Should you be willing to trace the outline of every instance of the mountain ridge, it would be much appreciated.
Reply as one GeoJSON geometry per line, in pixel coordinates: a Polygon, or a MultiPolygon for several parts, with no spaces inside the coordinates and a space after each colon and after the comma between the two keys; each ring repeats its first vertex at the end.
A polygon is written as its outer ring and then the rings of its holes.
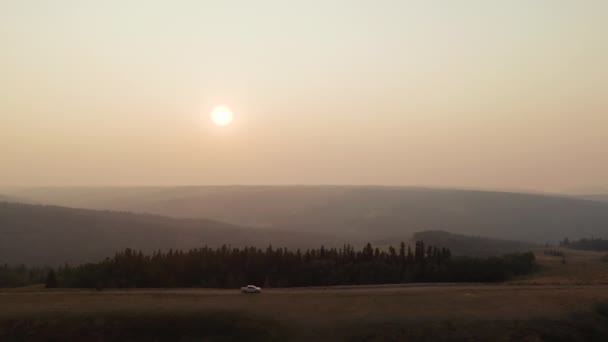
{"type": "Polygon", "coordinates": [[[65,263],[77,264],[102,260],[125,248],[131,248],[149,253],[158,250],[179,249],[184,250],[206,246],[219,247],[224,244],[236,247],[252,246],[263,248],[272,245],[279,247],[301,248],[315,246],[325,243],[329,246],[338,243],[331,237],[310,233],[284,232],[276,230],[262,230],[252,229],[206,219],[178,219],[146,214],[139,214],[101,210],[79,209],[45,205],[31,205],[18,203],[0,202],[0,264],[57,265],[65,263]]]}
{"type": "Polygon", "coordinates": [[[556,242],[566,237],[577,238],[608,235],[608,204],[564,195],[413,187],[357,186],[193,186],[189,187],[103,188],[43,188],[24,190],[12,195],[40,202],[68,206],[78,206],[93,209],[108,209],[157,214],[177,218],[207,218],[243,226],[298,232],[312,232],[337,236],[356,234],[372,239],[382,239],[388,236],[408,236],[420,230],[442,230],[454,233],[537,243],[556,242]]]}

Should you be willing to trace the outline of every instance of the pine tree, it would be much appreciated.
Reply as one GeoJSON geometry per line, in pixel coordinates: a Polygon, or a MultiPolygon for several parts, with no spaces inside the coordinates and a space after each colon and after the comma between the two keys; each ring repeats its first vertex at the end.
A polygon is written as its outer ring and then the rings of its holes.
{"type": "MultiPolygon", "coordinates": [[[[350,244],[339,250],[335,248],[320,248],[293,252],[286,248],[273,249],[270,245],[266,250],[250,247],[241,249],[224,246],[215,249],[206,247],[188,251],[172,250],[166,253],[159,251],[147,256],[138,251],[126,250],[100,262],[71,268],[67,266],[59,268],[57,272],[39,273],[38,279],[45,280],[48,288],[56,287],[59,278],[63,286],[94,288],[99,285],[110,287],[186,287],[195,286],[228,288],[251,284],[262,284],[266,287],[318,286],[418,281],[501,281],[511,276],[529,273],[535,270],[534,255],[530,253],[505,257],[497,263],[495,258],[456,258],[446,263],[451,255],[450,249],[424,245],[424,241],[416,241],[415,253],[409,245],[405,259],[401,255],[405,254],[405,244],[401,243],[398,257],[396,249],[390,246],[387,253],[367,243],[362,250],[356,251],[350,244]],[[462,271],[475,268],[475,272],[462,271]]],[[[22,267],[12,271],[19,275],[34,277],[33,273],[22,267]]],[[[5,266],[3,272],[12,272],[5,266]]]]}

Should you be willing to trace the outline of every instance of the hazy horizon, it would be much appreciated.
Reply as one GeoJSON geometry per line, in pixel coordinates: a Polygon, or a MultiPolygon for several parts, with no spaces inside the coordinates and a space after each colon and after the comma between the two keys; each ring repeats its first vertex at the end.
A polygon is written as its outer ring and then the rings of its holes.
{"type": "Polygon", "coordinates": [[[89,185],[85,184],[67,185],[16,185],[6,186],[0,185],[0,195],[17,196],[24,192],[31,190],[42,190],[46,189],[51,190],[110,190],[114,189],[118,191],[128,189],[177,189],[200,188],[316,188],[352,188],[371,189],[375,188],[413,190],[464,191],[530,194],[532,195],[563,196],[608,195],[608,188],[602,187],[584,187],[572,189],[566,189],[562,191],[548,191],[520,188],[501,188],[429,185],[402,185],[380,184],[266,184],[262,183],[240,184],[146,184],[132,185],[126,184],[122,185],[108,184],[89,185]]]}
{"type": "Polygon", "coordinates": [[[7,1],[0,3],[0,149],[0,186],[137,186],[208,185],[367,185],[432,187],[563,193],[608,188],[608,61],[608,1],[530,1],[493,2],[472,0],[463,2],[377,1],[310,1],[297,3],[277,1],[183,1],[171,2],[149,1],[7,1]],[[235,120],[215,125],[208,117],[216,106],[230,107],[235,120]]]}

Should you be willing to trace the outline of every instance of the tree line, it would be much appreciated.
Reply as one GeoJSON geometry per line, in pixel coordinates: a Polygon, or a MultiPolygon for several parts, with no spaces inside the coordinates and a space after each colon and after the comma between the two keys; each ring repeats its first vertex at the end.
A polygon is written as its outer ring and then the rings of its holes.
{"type": "Polygon", "coordinates": [[[20,287],[35,284],[39,284],[44,283],[49,272],[49,268],[29,268],[24,265],[14,266],[10,266],[5,264],[0,267],[0,288],[5,288],[20,287]]]}
{"type": "Polygon", "coordinates": [[[590,238],[592,239],[585,238],[578,240],[571,240],[567,238],[560,242],[560,246],[575,249],[581,250],[602,251],[608,251],[608,239],[596,238],[590,238]]]}
{"type": "Polygon", "coordinates": [[[496,282],[536,271],[534,253],[513,254],[501,257],[478,258],[468,257],[454,257],[449,249],[425,245],[424,241],[417,241],[413,249],[402,242],[398,248],[390,247],[383,251],[367,243],[363,249],[357,251],[352,245],[345,245],[341,248],[327,248],[323,247],[303,251],[269,247],[264,250],[255,247],[233,248],[226,246],[215,248],[204,247],[187,251],[171,250],[166,252],[158,251],[149,255],[130,249],[126,249],[100,262],[73,267],[66,265],[48,274],[47,287],[106,288],[159,288],[182,287],[235,288],[248,284],[256,284],[265,287],[284,287],[350,285],[415,282],[496,282]]]}
{"type": "Polygon", "coordinates": [[[550,250],[545,250],[544,253],[546,255],[558,257],[565,257],[565,253],[561,251],[552,249],[548,249],[550,250]]]}

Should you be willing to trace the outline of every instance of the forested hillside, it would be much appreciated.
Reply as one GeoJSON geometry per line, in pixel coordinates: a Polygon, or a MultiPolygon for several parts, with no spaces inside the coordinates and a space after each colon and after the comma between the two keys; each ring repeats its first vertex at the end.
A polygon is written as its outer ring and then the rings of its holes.
{"type": "Polygon", "coordinates": [[[139,215],[127,213],[64,208],[52,206],[43,206],[6,203],[0,203],[0,264],[19,265],[57,265],[65,263],[77,263],[97,261],[126,248],[141,250],[149,253],[158,250],[199,248],[205,245],[215,247],[225,244],[240,246],[250,245],[264,247],[270,245],[292,247],[308,247],[321,244],[332,245],[333,240],[323,235],[265,230],[260,231],[203,219],[174,219],[150,215],[139,215]]]}
{"type": "Polygon", "coordinates": [[[484,237],[455,234],[442,231],[426,231],[422,232],[418,232],[413,235],[413,240],[423,240],[431,244],[443,246],[450,249],[454,255],[475,256],[499,256],[512,253],[528,252],[540,246],[530,243],[517,241],[494,239],[484,237]]]}

